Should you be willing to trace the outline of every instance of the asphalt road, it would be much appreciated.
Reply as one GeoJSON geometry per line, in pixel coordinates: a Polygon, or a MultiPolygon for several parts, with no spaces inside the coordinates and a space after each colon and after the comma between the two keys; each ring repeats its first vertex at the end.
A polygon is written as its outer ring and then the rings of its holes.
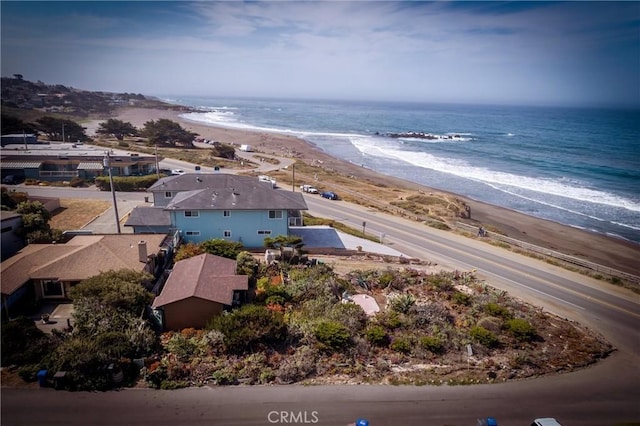
{"type": "Polygon", "coordinates": [[[406,387],[378,386],[300,386],[205,388],[166,392],[135,389],[105,393],[67,393],[50,390],[2,389],[2,424],[129,425],[145,424],[242,425],[297,424],[346,425],[361,416],[368,417],[372,426],[427,425],[474,425],[477,418],[495,415],[500,425],[529,425],[534,417],[556,417],[563,425],[600,426],[640,420],[640,368],[639,297],[628,291],[476,240],[441,231],[344,202],[327,200],[311,195],[304,195],[312,214],[343,221],[359,229],[364,219],[367,232],[377,236],[384,234],[383,242],[409,255],[434,262],[448,269],[475,270],[487,283],[569,319],[583,323],[600,332],[619,349],[613,355],[591,367],[572,373],[495,385],[406,387]]]}

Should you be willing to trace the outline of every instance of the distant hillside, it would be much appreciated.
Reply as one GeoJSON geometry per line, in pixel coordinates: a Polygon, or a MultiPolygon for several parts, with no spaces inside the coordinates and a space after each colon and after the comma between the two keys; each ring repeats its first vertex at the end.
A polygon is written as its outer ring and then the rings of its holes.
{"type": "Polygon", "coordinates": [[[152,97],[147,97],[141,94],[127,93],[96,92],[81,90],[58,84],[53,85],[44,83],[40,81],[34,83],[23,79],[21,75],[14,75],[14,77],[1,77],[1,93],[2,113],[11,115],[23,119],[33,119],[40,116],[53,114],[66,116],[70,118],[109,117],[117,107],[131,106],[147,108],[180,109],[180,107],[166,103],[152,97]]]}

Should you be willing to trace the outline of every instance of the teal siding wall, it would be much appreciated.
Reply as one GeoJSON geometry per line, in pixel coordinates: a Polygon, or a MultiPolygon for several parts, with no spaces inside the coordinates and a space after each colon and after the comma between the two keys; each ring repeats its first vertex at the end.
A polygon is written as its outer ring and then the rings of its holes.
{"type": "Polygon", "coordinates": [[[281,218],[269,218],[269,211],[240,211],[232,210],[229,216],[225,217],[222,211],[199,211],[199,217],[185,217],[184,211],[170,211],[172,227],[179,229],[185,242],[199,243],[210,239],[219,238],[231,241],[239,241],[246,247],[263,247],[264,237],[275,237],[279,235],[288,235],[288,221],[287,210],[276,210],[282,214],[281,218]],[[231,235],[227,238],[224,231],[230,231],[231,235]],[[271,234],[259,233],[261,231],[271,231],[271,234]]]}

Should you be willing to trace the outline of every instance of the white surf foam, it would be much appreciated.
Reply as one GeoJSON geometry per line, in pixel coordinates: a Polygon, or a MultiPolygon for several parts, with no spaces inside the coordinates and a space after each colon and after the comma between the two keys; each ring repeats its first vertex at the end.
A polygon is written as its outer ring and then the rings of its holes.
{"type": "MultiPolygon", "coordinates": [[[[380,141],[365,137],[354,137],[351,141],[356,148],[364,154],[385,158],[393,158],[415,166],[482,182],[505,192],[517,188],[543,194],[548,194],[579,201],[604,205],[640,212],[640,203],[617,195],[581,186],[576,182],[567,183],[560,180],[524,176],[473,166],[466,161],[447,158],[441,158],[425,152],[403,151],[386,144],[379,144],[380,141]]],[[[544,195],[538,200],[534,200],[540,202],[544,201],[544,195]]]]}

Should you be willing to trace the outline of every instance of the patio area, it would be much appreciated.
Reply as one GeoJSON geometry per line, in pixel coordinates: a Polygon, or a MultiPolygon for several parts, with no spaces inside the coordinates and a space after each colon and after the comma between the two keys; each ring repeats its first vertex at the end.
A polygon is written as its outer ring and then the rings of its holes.
{"type": "Polygon", "coordinates": [[[62,330],[73,325],[73,303],[45,303],[37,313],[31,316],[38,328],[46,333],[52,333],[53,328],[54,329],[62,330]]]}

